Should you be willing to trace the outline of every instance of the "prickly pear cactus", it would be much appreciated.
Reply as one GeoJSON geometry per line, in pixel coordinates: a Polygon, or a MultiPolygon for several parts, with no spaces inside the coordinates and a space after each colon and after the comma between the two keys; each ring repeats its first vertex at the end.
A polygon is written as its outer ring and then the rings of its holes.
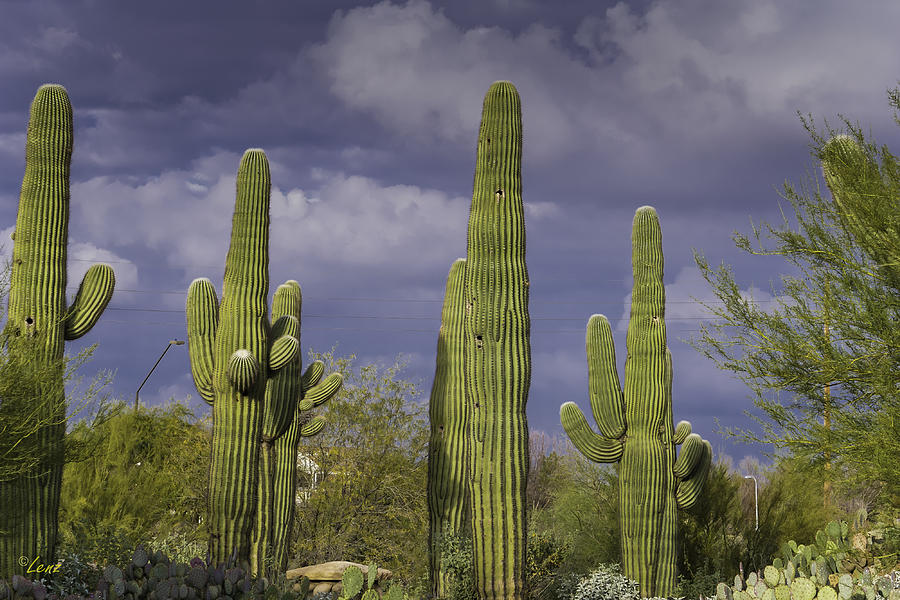
{"type": "MultiPolygon", "coordinates": [[[[115,279],[112,268],[105,264],[94,264],[85,275],[72,304],[68,308],[66,302],[70,164],[73,145],[73,112],[67,92],[61,85],[43,85],[38,90],[32,103],[26,138],[26,161],[15,228],[7,323],[4,332],[8,347],[16,339],[31,338],[28,351],[33,353],[33,359],[57,370],[56,383],[48,386],[58,398],[57,407],[47,409],[50,413],[39,417],[51,421],[54,414],[66,415],[62,383],[64,342],[82,337],[95,325],[113,294],[115,279]]],[[[63,464],[63,440],[65,425],[63,417],[58,423],[43,427],[38,434],[41,451],[37,472],[0,484],[0,521],[0,575],[24,571],[20,557],[48,564],[54,561],[57,539],[59,502],[63,464]]]]}
{"type": "Polygon", "coordinates": [[[623,574],[638,582],[644,597],[673,595],[675,587],[677,508],[689,509],[697,502],[705,484],[711,459],[711,445],[696,434],[692,434],[690,424],[684,421],[673,427],[671,390],[672,374],[671,356],[667,347],[664,316],[665,296],[661,229],[655,208],[643,207],[638,209],[634,218],[632,237],[633,286],[631,313],[627,336],[624,393],[619,383],[611,328],[605,315],[594,315],[589,320],[586,341],[589,373],[591,405],[600,433],[593,432],[576,404],[569,401],[561,406],[560,414],[563,427],[575,446],[594,462],[620,462],[619,502],[623,574]],[[676,459],[677,445],[683,446],[676,459]]]}

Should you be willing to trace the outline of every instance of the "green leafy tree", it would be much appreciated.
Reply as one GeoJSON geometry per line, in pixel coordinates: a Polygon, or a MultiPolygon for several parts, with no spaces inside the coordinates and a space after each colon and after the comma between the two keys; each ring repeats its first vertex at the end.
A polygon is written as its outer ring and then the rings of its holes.
{"type": "Polygon", "coordinates": [[[549,533],[561,544],[569,545],[574,551],[564,559],[557,572],[560,576],[569,573],[585,575],[602,563],[620,563],[618,512],[618,475],[615,467],[592,462],[570,447],[567,453],[559,455],[558,462],[554,470],[549,502],[544,506],[532,511],[529,528],[534,535],[549,533]]]}
{"type": "MultiPolygon", "coordinates": [[[[818,468],[833,468],[827,479],[844,482],[879,481],[887,504],[900,503],[900,479],[897,475],[897,458],[900,454],[900,260],[900,163],[885,147],[866,142],[861,130],[842,117],[852,135],[838,135],[828,126],[828,136],[822,136],[801,116],[813,139],[813,155],[821,162],[828,191],[821,194],[804,186],[799,194],[787,183],[783,194],[794,209],[795,227],[785,218],[783,224],[754,227],[752,237],[736,233],[735,244],[749,254],[782,256],[795,272],[782,278],[775,307],[763,307],[744,296],[730,267],[712,268],[701,254],[695,253],[696,263],[722,305],[706,306],[719,320],[704,326],[692,345],[723,369],[733,372],[753,390],[761,432],[740,429],[731,432],[745,439],[771,444],[818,468]]],[[[900,89],[889,90],[890,104],[900,109],[900,89]]]]}
{"type": "Polygon", "coordinates": [[[119,406],[117,414],[99,425],[81,422],[69,433],[70,438],[94,449],[89,457],[65,465],[60,514],[60,526],[64,550],[101,565],[118,563],[128,558],[136,545],[142,544],[146,547],[166,547],[166,539],[181,537],[188,543],[195,540],[198,551],[203,552],[206,538],[205,522],[211,429],[208,419],[199,421],[184,404],[174,402],[162,407],[142,408],[137,411],[119,406]]]}
{"type": "Polygon", "coordinates": [[[318,484],[310,491],[307,499],[298,505],[293,530],[294,540],[291,565],[312,564],[333,560],[348,560],[367,564],[372,560],[410,582],[427,579],[427,543],[428,517],[425,497],[428,426],[426,410],[415,384],[400,378],[404,366],[399,360],[389,367],[374,365],[356,366],[355,356],[336,357],[333,350],[324,354],[311,353],[310,360],[323,360],[326,372],[340,372],[344,379],[343,389],[321,409],[327,424],[316,437],[301,439],[299,452],[315,461],[320,473],[318,484]]]}

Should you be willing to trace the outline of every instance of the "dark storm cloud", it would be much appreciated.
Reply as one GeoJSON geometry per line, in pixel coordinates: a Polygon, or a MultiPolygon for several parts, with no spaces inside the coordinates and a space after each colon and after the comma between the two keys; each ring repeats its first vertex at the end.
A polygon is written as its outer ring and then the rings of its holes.
{"type": "MultiPolygon", "coordinates": [[[[239,157],[247,146],[267,149],[273,172],[271,284],[296,277],[305,291],[303,346],[358,354],[361,361],[409,356],[409,375],[430,387],[442,289],[452,260],[463,254],[479,115],[484,91],[497,78],[514,81],[523,99],[524,141],[523,183],[527,214],[534,364],[529,410],[532,428],[559,434],[558,404],[573,399],[587,410],[584,327],[591,313],[606,313],[615,326],[621,371],[630,284],[630,229],[635,207],[657,206],[663,226],[676,418],[689,418],[704,436],[717,439],[713,419],[746,426],[747,389],[684,344],[705,315],[690,299],[711,299],[691,260],[693,247],[703,251],[712,264],[733,263],[742,288],[764,295],[785,268],[780,262],[737,255],[729,236],[755,220],[779,221],[780,185],[816,171],[796,110],[837,123],[837,112],[871,126],[880,143],[899,140],[884,94],[900,73],[894,25],[900,12],[895,2],[871,3],[869,12],[838,1],[820,3],[813,13],[775,2],[715,2],[550,3],[533,0],[380,3],[294,2],[213,3],[205,2],[130,4],[103,1],[6,3],[0,29],[0,226],[11,229],[24,162],[24,136],[28,105],[39,84],[53,80],[67,86],[74,105],[76,130],[70,242],[80,267],[98,259],[113,262],[121,283],[111,309],[85,343],[100,342],[94,365],[119,370],[114,390],[128,398],[169,338],[184,336],[184,291],[194,277],[209,276],[220,290],[239,157]]],[[[193,392],[185,348],[172,351],[143,391],[150,403],[193,392]]],[[[741,446],[733,455],[760,450],[741,446]]]]}

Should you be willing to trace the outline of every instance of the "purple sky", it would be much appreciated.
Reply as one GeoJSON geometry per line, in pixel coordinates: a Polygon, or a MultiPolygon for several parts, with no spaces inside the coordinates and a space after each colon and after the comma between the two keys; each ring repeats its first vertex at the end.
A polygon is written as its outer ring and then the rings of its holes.
{"type": "MultiPolygon", "coordinates": [[[[591,313],[605,313],[616,331],[621,374],[630,287],[630,227],[637,206],[656,206],[664,234],[669,342],[674,362],[674,413],[735,460],[771,449],[734,444],[718,435],[715,418],[724,426],[749,426],[750,390],[685,344],[706,314],[693,300],[712,298],[691,257],[695,247],[714,264],[732,263],[742,288],[759,300],[771,300],[786,262],[740,255],[729,238],[734,230],[749,232],[750,219],[780,223],[781,187],[786,180],[797,186],[819,171],[808,150],[811,141],[796,112],[839,126],[841,113],[896,150],[900,143],[885,92],[900,80],[899,4],[893,1],[792,3],[766,1],[545,2],[518,0],[357,4],[344,1],[134,2],[57,0],[42,2],[4,2],[0,34],[0,235],[8,255],[24,164],[24,140],[29,104],[40,83],[58,82],[68,88],[75,116],[69,260],[71,294],[92,261],[107,261],[116,269],[117,293],[96,328],[68,350],[99,342],[91,368],[117,370],[112,392],[128,401],[170,338],[185,339],[184,306],[189,281],[206,275],[221,289],[239,157],[248,146],[266,149],[272,168],[270,290],[286,279],[298,279],[304,292],[302,347],[358,354],[359,363],[390,363],[401,352],[426,401],[432,380],[443,287],[452,261],[463,255],[482,97],[493,80],[511,80],[523,97],[523,176],[531,298],[533,372],[528,408],[530,429],[560,435],[559,404],[572,399],[588,412],[584,328],[591,313]]],[[[191,380],[187,348],[172,348],[141,392],[149,405],[191,395],[191,404],[205,411],[191,380]]]]}

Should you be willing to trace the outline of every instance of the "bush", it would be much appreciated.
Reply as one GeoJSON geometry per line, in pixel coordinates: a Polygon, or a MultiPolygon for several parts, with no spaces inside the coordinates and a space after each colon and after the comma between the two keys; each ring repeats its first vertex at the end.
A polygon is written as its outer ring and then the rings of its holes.
{"type": "Polygon", "coordinates": [[[559,585],[559,575],[560,569],[572,552],[571,546],[565,542],[561,543],[554,538],[549,532],[533,533],[529,532],[526,562],[526,572],[530,597],[536,600],[551,600],[557,598],[557,592],[559,585]]]}
{"type": "Polygon", "coordinates": [[[619,565],[614,564],[602,564],[591,573],[581,580],[570,600],[641,600],[638,583],[630,580],[620,573],[619,565]]]}

